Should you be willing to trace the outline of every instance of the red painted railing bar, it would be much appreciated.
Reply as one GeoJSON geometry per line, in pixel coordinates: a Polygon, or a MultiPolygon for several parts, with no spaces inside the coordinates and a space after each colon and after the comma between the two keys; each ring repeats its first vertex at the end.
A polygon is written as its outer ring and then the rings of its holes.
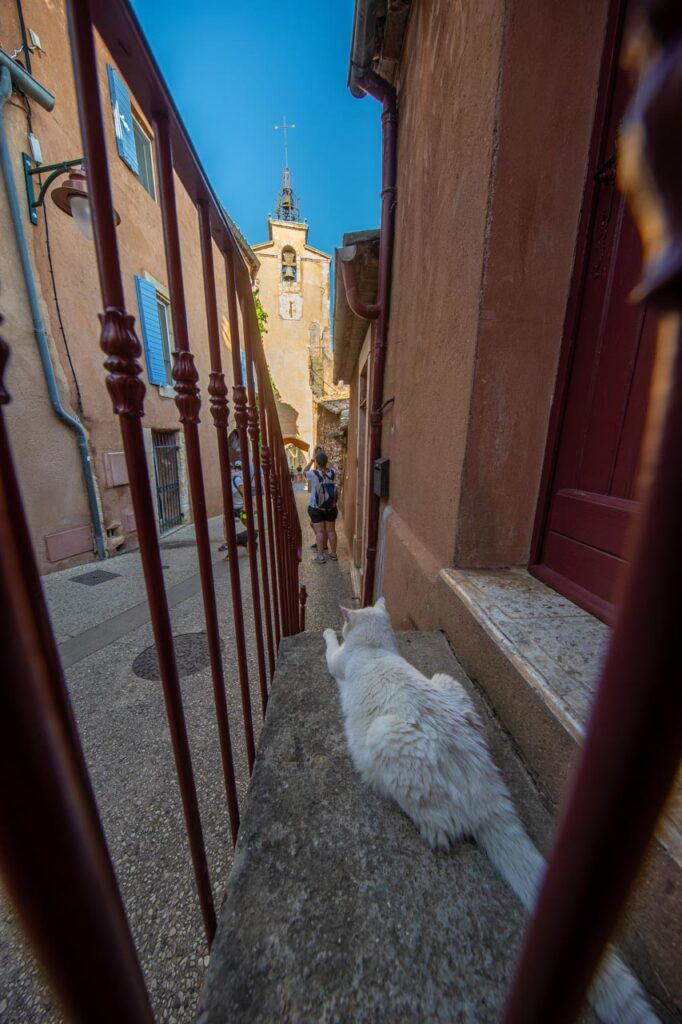
{"type": "Polygon", "coordinates": [[[294,550],[294,532],[292,523],[290,502],[287,500],[287,510],[285,514],[285,524],[287,543],[287,550],[289,569],[289,591],[290,611],[292,627],[292,633],[298,632],[299,617],[298,600],[297,569],[294,550]]]}
{"type": "Polygon", "coordinates": [[[263,413],[261,418],[262,436],[261,454],[262,458],[264,498],[267,523],[267,538],[270,567],[271,596],[273,612],[273,622],[275,634],[275,645],[278,650],[281,637],[281,626],[278,575],[279,569],[275,551],[273,504],[273,492],[271,486],[271,433],[270,418],[272,413],[273,401],[272,395],[267,393],[271,386],[261,344],[258,351],[257,370],[261,395],[267,395],[267,399],[262,403],[263,413]]]}
{"type": "Polygon", "coordinates": [[[92,26],[90,0],[67,0],[68,21],[72,58],[85,155],[88,171],[88,192],[93,213],[93,231],[102,299],[105,310],[109,308],[123,310],[125,302],[118,252],[116,229],[104,125],[102,120],[92,26]],[[93,96],[83,96],[82,86],[93,81],[98,91],[93,96]]]}
{"type": "Polygon", "coordinates": [[[176,350],[174,354],[173,376],[177,394],[176,400],[184,435],[191,503],[195,532],[212,680],[228,807],[232,816],[237,804],[217,609],[198,427],[201,402],[198,385],[198,374],[189,345],[172,157],[167,117],[160,115],[154,121],[158,182],[171,300],[171,309],[176,350]]]}
{"type": "MultiPolygon", "coordinates": [[[[198,207],[198,217],[208,336],[211,365],[211,372],[208,388],[211,412],[217,432],[217,441],[222,490],[224,495],[226,481],[229,477],[229,463],[227,459],[227,438],[228,406],[224,378],[222,373],[213,258],[208,207],[201,202],[198,207]]],[[[215,698],[226,791],[233,843],[235,843],[239,827],[239,812],[225,687],[215,688],[215,698]]],[[[226,526],[228,509],[224,507],[225,522],[226,526]]],[[[231,521],[234,535],[234,520],[230,509],[231,521]]],[[[236,558],[236,537],[234,537],[234,549],[236,558]]]]}
{"type": "MultiPolygon", "coordinates": [[[[4,416],[0,410],[0,645],[4,683],[0,689],[0,769],[5,780],[0,797],[0,873],[18,914],[70,1020],[84,1022],[151,1024],[153,1016],[96,806],[45,607],[27,523],[7,439],[4,416]]],[[[9,400],[1,380],[8,349],[0,338],[0,406],[9,400]]]]}
{"type": "MultiPolygon", "coordinates": [[[[638,295],[664,311],[677,311],[677,336],[668,400],[651,482],[637,529],[635,546],[617,619],[572,789],[562,816],[536,911],[531,922],[504,1018],[505,1024],[568,1024],[576,1018],[588,983],[634,880],[676,772],[682,750],[682,645],[680,641],[680,580],[682,576],[682,465],[682,333],[679,326],[682,307],[682,150],[679,131],[679,113],[682,108],[682,24],[677,3],[650,5],[651,38],[643,33],[646,44],[632,49],[641,55],[656,53],[650,71],[641,81],[630,115],[624,121],[621,144],[630,148],[627,183],[651,259],[638,295]],[[658,34],[662,47],[654,50],[652,41],[658,34]],[[666,47],[665,29],[672,31],[666,47]]],[[[675,344],[665,322],[659,335],[659,353],[675,344]]]]}
{"type": "Polygon", "coordinates": [[[273,501],[270,482],[271,478],[270,459],[270,449],[268,445],[262,445],[262,454],[267,525],[267,534],[268,548],[271,570],[271,579],[273,618],[273,623],[275,635],[275,647],[278,651],[281,638],[281,616],[279,595],[278,566],[275,551],[275,544],[273,510],[273,501]]]}
{"type": "Polygon", "coordinates": [[[272,456],[270,485],[271,501],[273,508],[274,530],[274,539],[278,571],[277,575],[281,628],[281,635],[285,636],[289,635],[286,598],[286,566],[284,554],[282,524],[281,520],[282,516],[281,510],[282,506],[277,467],[278,460],[276,454],[271,451],[272,456]]]}
{"type": "Polygon", "coordinates": [[[300,608],[299,631],[301,632],[305,632],[305,624],[306,614],[305,610],[308,596],[305,585],[301,585],[299,589],[299,604],[300,608]]]}
{"type": "Polygon", "coordinates": [[[269,569],[269,599],[272,612],[272,623],[274,635],[274,652],[278,651],[281,634],[278,583],[278,567],[275,554],[273,501],[270,483],[271,477],[271,438],[269,420],[272,414],[273,398],[263,389],[270,389],[269,374],[262,374],[262,346],[259,346],[258,358],[255,366],[261,394],[266,394],[267,398],[261,400],[261,463],[263,472],[262,485],[262,497],[265,515],[264,525],[267,529],[266,537],[268,549],[269,569]]]}
{"type": "Polygon", "coordinates": [[[246,406],[246,390],[242,378],[240,332],[237,302],[237,280],[232,252],[225,253],[226,278],[232,361],[233,367],[235,420],[239,437],[242,466],[244,505],[246,515],[247,543],[251,582],[254,623],[262,713],[266,711],[268,695],[259,581],[256,551],[256,541],[251,476],[252,462],[250,457],[247,431],[248,417],[246,406]]]}
{"type": "Polygon", "coordinates": [[[211,397],[211,410],[217,432],[223,506],[232,602],[232,612],[248,766],[251,773],[255,757],[255,749],[243,610],[241,585],[229,456],[228,430],[229,424],[229,404],[227,398],[227,389],[223,372],[218,321],[213,258],[208,208],[201,202],[198,206],[211,366],[212,370],[208,390],[211,397]]]}
{"type": "MultiPolygon", "coordinates": [[[[272,618],[270,599],[270,584],[267,560],[267,547],[266,524],[262,491],[263,485],[260,456],[260,428],[254,378],[252,332],[259,329],[252,322],[256,321],[253,297],[250,291],[243,299],[241,306],[243,316],[247,395],[248,434],[250,438],[253,463],[253,480],[260,537],[259,549],[262,585],[263,608],[265,621],[266,639],[270,681],[274,674],[274,652],[272,618]]],[[[267,402],[267,393],[262,397],[267,402]]]]}
{"type": "Polygon", "coordinates": [[[175,656],[169,612],[164,583],[141,424],[145,386],[139,378],[141,347],[134,330],[134,320],[121,305],[110,305],[123,299],[117,247],[106,227],[114,220],[107,165],[96,57],[88,0],[68,0],[68,10],[73,62],[85,158],[93,176],[90,196],[98,263],[105,307],[102,322],[101,346],[106,355],[107,385],[120,424],[152,625],[159,663],[163,691],[196,882],[206,935],[211,944],[216,922],[175,656]]]}
{"type": "MultiPolygon", "coordinates": [[[[286,516],[283,489],[280,484],[276,498],[277,514],[277,521],[279,526],[283,588],[283,597],[285,613],[285,622],[284,635],[288,636],[292,634],[291,604],[290,597],[291,593],[290,580],[290,563],[287,537],[286,532],[286,516]]],[[[281,466],[280,468],[280,482],[281,480],[281,466]]]]}

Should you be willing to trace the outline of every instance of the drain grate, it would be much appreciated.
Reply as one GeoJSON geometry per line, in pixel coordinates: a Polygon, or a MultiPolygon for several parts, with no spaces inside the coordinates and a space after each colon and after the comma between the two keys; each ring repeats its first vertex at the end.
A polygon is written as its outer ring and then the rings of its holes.
{"type": "Polygon", "coordinates": [[[70,580],[88,586],[95,586],[114,578],[118,578],[122,574],[101,570],[89,571],[78,576],[71,577],[70,580]]]}
{"type": "MultiPolygon", "coordinates": [[[[209,664],[209,654],[207,640],[205,632],[178,634],[174,638],[176,657],[179,675],[183,678],[205,669],[209,664]]],[[[132,669],[135,675],[139,678],[151,681],[157,681],[161,678],[155,646],[152,645],[140,653],[133,662],[132,669]]]]}

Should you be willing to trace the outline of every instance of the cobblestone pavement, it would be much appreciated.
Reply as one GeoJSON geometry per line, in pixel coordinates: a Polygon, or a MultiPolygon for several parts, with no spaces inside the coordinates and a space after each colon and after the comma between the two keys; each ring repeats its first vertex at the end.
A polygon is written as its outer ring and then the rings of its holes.
{"type": "MultiPolygon", "coordinates": [[[[128,552],[108,560],[102,568],[115,575],[88,586],[77,579],[100,566],[81,566],[44,577],[43,583],[67,675],[67,680],[110,849],[158,1021],[168,1024],[186,1024],[193,1019],[198,992],[208,958],[193,881],[160,686],[147,650],[152,644],[138,552],[128,552]]],[[[190,634],[183,642],[182,690],[216,907],[220,906],[232,855],[209,671],[202,636],[204,625],[193,526],[186,526],[162,538],[162,558],[175,635],[190,634]]],[[[0,902],[0,1024],[51,1024],[62,1019],[27,949],[15,934],[13,914],[0,902]]],[[[341,542],[338,563],[312,564],[312,533],[305,510],[308,497],[297,484],[297,499],[305,537],[301,577],[308,590],[307,630],[340,626],[339,603],[352,604],[347,547],[341,542]]],[[[243,802],[248,779],[232,628],[230,589],[226,561],[217,549],[222,541],[222,523],[218,517],[210,524],[239,799],[243,802]]],[[[248,638],[254,637],[247,552],[240,550],[240,567],[248,638]]],[[[255,647],[250,641],[250,683],[254,725],[258,733],[261,717],[255,647]]]]}

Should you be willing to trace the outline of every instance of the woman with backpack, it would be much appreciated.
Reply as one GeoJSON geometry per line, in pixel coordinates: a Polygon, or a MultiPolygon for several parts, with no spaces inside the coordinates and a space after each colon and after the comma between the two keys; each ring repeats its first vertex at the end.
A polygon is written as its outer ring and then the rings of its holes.
{"type": "Polygon", "coordinates": [[[328,460],[324,451],[318,449],[315,455],[316,468],[311,470],[312,458],[305,468],[305,474],[310,483],[310,500],[308,512],[317,542],[317,555],[311,560],[318,564],[325,564],[326,560],[323,553],[329,547],[329,559],[337,561],[337,538],[335,524],[338,514],[337,502],[338,492],[336,481],[336,470],[327,466],[328,460]]]}

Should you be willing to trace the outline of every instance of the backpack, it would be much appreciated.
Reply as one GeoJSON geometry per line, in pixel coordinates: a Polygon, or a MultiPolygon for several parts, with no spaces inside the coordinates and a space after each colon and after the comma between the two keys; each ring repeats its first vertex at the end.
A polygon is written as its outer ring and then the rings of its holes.
{"type": "Polygon", "coordinates": [[[337,489],[334,470],[332,469],[329,477],[317,470],[313,470],[317,479],[316,490],[316,508],[321,511],[331,511],[336,508],[337,500],[337,489]]]}

